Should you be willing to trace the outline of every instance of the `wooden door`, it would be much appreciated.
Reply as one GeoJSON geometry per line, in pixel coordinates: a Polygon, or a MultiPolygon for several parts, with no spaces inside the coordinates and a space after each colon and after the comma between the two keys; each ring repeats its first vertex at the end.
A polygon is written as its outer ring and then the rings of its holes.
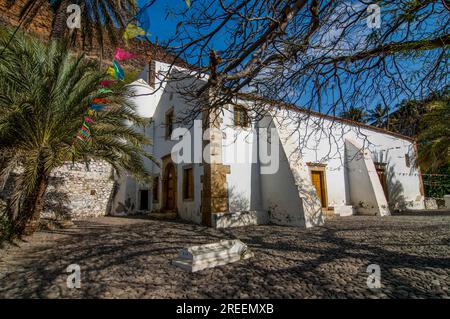
{"type": "Polygon", "coordinates": [[[171,164],[168,164],[166,168],[165,185],[165,209],[171,211],[175,210],[176,204],[176,177],[174,165],[170,163],[171,164]]]}
{"type": "Polygon", "coordinates": [[[326,200],[324,180],[323,172],[321,171],[311,171],[311,175],[312,183],[316,189],[317,196],[319,197],[321,204],[322,207],[325,208],[327,207],[326,200]]]}

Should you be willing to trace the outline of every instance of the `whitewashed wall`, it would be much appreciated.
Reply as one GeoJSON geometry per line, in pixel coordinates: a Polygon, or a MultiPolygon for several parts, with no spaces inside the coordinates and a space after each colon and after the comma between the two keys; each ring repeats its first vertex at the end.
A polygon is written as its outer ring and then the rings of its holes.
{"type": "MultiPolygon", "coordinates": [[[[139,199],[139,191],[142,189],[149,189],[149,211],[154,210],[158,210],[162,208],[162,165],[161,158],[171,154],[172,147],[179,141],[175,140],[166,139],[165,134],[166,130],[165,123],[165,119],[166,113],[173,108],[175,118],[185,110],[186,106],[186,102],[177,92],[175,86],[184,84],[178,81],[174,84],[164,78],[169,69],[169,65],[160,62],[156,62],[155,71],[157,75],[156,79],[155,88],[151,88],[147,83],[148,75],[148,65],[140,74],[139,79],[132,84],[136,95],[133,100],[137,107],[137,112],[142,116],[152,120],[151,124],[143,130],[146,135],[151,138],[153,145],[145,149],[158,160],[159,166],[149,160],[145,160],[146,167],[151,171],[154,176],[159,176],[159,202],[153,203],[151,185],[142,185],[136,182],[132,177],[128,176],[124,173],[122,177],[117,178],[118,189],[114,201],[115,213],[120,213],[123,206],[133,206],[134,210],[130,213],[135,213],[138,211],[139,199]]],[[[177,186],[177,205],[178,213],[182,218],[199,223],[201,222],[201,177],[203,174],[203,167],[199,164],[193,165],[195,191],[194,192],[194,201],[187,201],[183,200],[182,188],[183,182],[183,167],[186,164],[176,164],[177,186]]],[[[190,128],[189,132],[194,135],[194,129],[190,128]]],[[[171,72],[177,72],[177,69],[172,69],[171,72]]],[[[201,135],[195,139],[202,139],[201,135]]],[[[174,125],[175,128],[180,125],[174,125]]]]}
{"type": "Polygon", "coordinates": [[[222,157],[223,165],[230,165],[230,174],[227,175],[227,179],[229,199],[229,208],[230,212],[250,211],[257,211],[262,209],[261,199],[260,178],[260,173],[258,157],[258,146],[257,135],[254,130],[255,126],[254,122],[249,128],[234,128],[234,118],[233,107],[230,106],[224,113],[221,128],[224,133],[222,143],[222,157]]]}
{"type": "Polygon", "coordinates": [[[387,163],[386,171],[388,178],[388,186],[391,204],[402,202],[411,209],[423,209],[423,197],[420,192],[420,178],[418,169],[412,164],[415,154],[413,143],[408,140],[359,126],[341,122],[335,120],[310,116],[294,111],[287,111],[286,117],[292,121],[301,123],[298,129],[299,148],[305,163],[310,162],[319,162],[327,165],[326,170],[326,176],[329,206],[348,205],[352,203],[350,196],[350,186],[348,182],[348,173],[351,168],[345,160],[345,139],[351,139],[369,150],[373,156],[373,160],[387,163]],[[405,154],[409,154],[411,161],[410,167],[406,166],[405,154]]]}
{"type": "MultiPolygon", "coordinates": [[[[261,181],[262,207],[269,212],[269,218],[272,223],[283,225],[305,226],[305,221],[303,208],[298,189],[295,184],[295,178],[289,164],[288,159],[280,142],[277,149],[279,156],[279,168],[272,174],[261,174],[261,181]]],[[[275,127],[271,118],[266,117],[259,122],[260,129],[274,129],[275,127]]],[[[279,136],[276,129],[270,137],[271,141],[279,140],[279,136]]],[[[260,142],[265,142],[262,138],[260,142]]]]}
{"type": "MultiPolygon", "coordinates": [[[[387,163],[386,169],[389,198],[389,206],[393,209],[402,208],[423,209],[423,197],[420,190],[420,178],[418,169],[413,165],[415,154],[414,145],[409,139],[357,125],[311,115],[292,110],[284,110],[276,115],[279,119],[278,127],[290,132],[295,132],[288,150],[293,153],[297,150],[300,154],[298,177],[310,179],[307,162],[326,164],[327,201],[329,207],[333,207],[337,213],[344,211],[353,206],[359,213],[373,213],[385,216],[389,211],[373,162],[387,163]],[[367,165],[359,167],[355,161],[349,161],[346,156],[349,150],[345,146],[345,140],[353,140],[360,146],[368,150],[372,157],[367,165]],[[406,153],[410,158],[410,167],[406,163],[406,153]],[[363,183],[362,178],[367,176],[367,183],[363,183]],[[357,178],[349,179],[350,175],[357,178]]],[[[292,166],[281,146],[279,150],[279,170],[271,175],[254,176],[254,167],[258,168],[260,164],[256,165],[228,162],[232,170],[227,179],[230,190],[230,211],[238,211],[244,208],[270,211],[272,223],[298,225],[305,224],[304,215],[305,207],[293,182],[296,178],[292,171],[292,166]],[[232,204],[236,199],[245,204],[238,208],[232,204]],[[256,209],[249,204],[253,198],[258,198],[256,209]]],[[[259,146],[254,132],[249,129],[238,129],[231,133],[229,129],[233,122],[232,108],[229,112],[225,112],[224,125],[228,130],[223,142],[224,148],[223,157],[227,158],[227,152],[236,153],[235,149],[242,153],[246,152],[251,144],[250,149],[257,150],[259,146]]],[[[309,189],[310,181],[296,181],[300,188],[304,187],[305,192],[309,189]]],[[[257,124],[262,127],[267,127],[267,118],[257,124]]]]}
{"type": "MultiPolygon", "coordinates": [[[[345,139],[352,139],[368,148],[374,157],[374,161],[386,162],[391,206],[398,203],[409,208],[423,208],[423,198],[420,192],[420,179],[416,167],[406,167],[405,154],[410,154],[412,163],[415,153],[411,141],[381,132],[342,122],[315,116],[307,116],[303,113],[292,110],[283,110],[284,114],[278,116],[287,122],[278,125],[295,132],[298,145],[290,145],[289,152],[296,147],[301,154],[301,166],[302,178],[309,178],[306,162],[318,162],[326,164],[326,173],[328,205],[335,208],[358,204],[352,201],[348,174],[352,168],[346,161],[345,139]]],[[[305,224],[303,204],[299,194],[298,172],[292,172],[292,166],[280,144],[280,169],[272,175],[260,174],[259,150],[260,144],[254,130],[248,129],[235,129],[233,125],[233,107],[224,112],[221,128],[224,132],[222,143],[222,160],[225,165],[230,165],[230,172],[227,176],[230,212],[253,211],[271,211],[272,222],[301,225],[305,224]]],[[[139,114],[152,119],[154,123],[145,129],[145,133],[153,139],[153,146],[148,148],[149,152],[159,159],[169,154],[177,142],[165,139],[165,117],[168,110],[173,108],[176,118],[186,110],[187,105],[183,97],[178,95],[172,82],[164,83],[162,88],[155,93],[146,83],[148,68],[141,73],[141,80],[134,83],[137,92],[144,95],[135,98],[139,114]]],[[[178,164],[177,169],[177,206],[179,215],[183,218],[197,223],[201,223],[201,179],[204,167],[200,164],[194,164],[194,201],[182,201],[182,171],[184,164],[178,164]]],[[[119,184],[115,201],[115,205],[130,198],[137,208],[139,189],[144,188],[150,189],[151,185],[138,185],[129,177],[123,177],[119,184]]],[[[158,204],[154,204],[149,200],[151,210],[161,208],[162,195],[161,168],[149,161],[145,164],[156,175],[160,175],[159,193],[160,200],[158,204]]],[[[156,62],[156,72],[167,72],[168,64],[156,62]]],[[[201,142],[202,136],[198,134],[191,141],[201,142]]],[[[189,132],[194,136],[194,128],[190,127],[189,132]]],[[[304,187],[312,185],[309,180],[304,187]]],[[[261,121],[257,126],[265,126],[261,121]]],[[[160,86],[157,80],[156,87],[160,86]]]]}

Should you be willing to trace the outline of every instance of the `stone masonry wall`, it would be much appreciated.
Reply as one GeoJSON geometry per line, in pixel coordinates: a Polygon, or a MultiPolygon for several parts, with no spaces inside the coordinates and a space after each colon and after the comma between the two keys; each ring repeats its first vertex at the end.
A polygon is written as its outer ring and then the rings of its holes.
{"type": "MultiPolygon", "coordinates": [[[[112,200],[115,194],[115,183],[112,177],[112,172],[111,167],[108,163],[100,161],[92,162],[88,165],[68,163],[57,169],[51,174],[49,186],[45,195],[44,210],[42,216],[46,218],[67,219],[77,219],[103,216],[109,213],[112,200]]],[[[20,168],[10,176],[7,184],[2,192],[0,192],[0,202],[6,203],[10,198],[12,193],[14,182],[14,176],[20,173],[20,168]]]]}
{"type": "MultiPolygon", "coordinates": [[[[43,38],[47,38],[49,37],[52,24],[53,14],[50,6],[47,0],[38,9],[35,19],[28,23],[23,23],[23,28],[43,38]]],[[[16,0],[13,5],[9,5],[7,0],[0,0],[0,25],[5,26],[17,26],[19,23],[19,15],[21,10],[28,1],[29,0],[16,0]]]]}
{"type": "Polygon", "coordinates": [[[61,218],[68,216],[73,219],[92,217],[96,217],[106,215],[109,211],[110,200],[113,195],[114,183],[112,176],[111,166],[105,162],[96,161],[90,163],[88,167],[82,164],[66,164],[52,173],[50,185],[46,194],[43,217],[56,218],[61,218]]]}

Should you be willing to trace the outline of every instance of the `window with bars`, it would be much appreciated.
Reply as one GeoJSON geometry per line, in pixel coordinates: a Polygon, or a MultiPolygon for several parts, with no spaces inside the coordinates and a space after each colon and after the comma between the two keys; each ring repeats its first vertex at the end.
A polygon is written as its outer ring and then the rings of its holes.
{"type": "Polygon", "coordinates": [[[234,109],[234,125],[237,127],[244,127],[244,128],[249,126],[249,117],[247,112],[243,107],[235,106],[234,109]]]}

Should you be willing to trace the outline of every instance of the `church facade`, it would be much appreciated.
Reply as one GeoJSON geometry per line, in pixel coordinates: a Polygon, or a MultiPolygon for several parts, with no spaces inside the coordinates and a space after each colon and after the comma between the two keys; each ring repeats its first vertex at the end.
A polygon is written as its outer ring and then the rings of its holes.
{"type": "Polygon", "coordinates": [[[163,74],[170,69],[168,64],[153,60],[140,75],[140,79],[134,82],[137,94],[134,100],[141,115],[152,119],[151,124],[143,130],[152,140],[154,144],[147,150],[157,158],[157,164],[149,161],[147,165],[154,177],[153,185],[141,185],[125,174],[116,178],[116,186],[109,213],[119,215],[141,213],[163,215],[175,215],[195,223],[216,227],[224,227],[270,223],[308,227],[322,224],[327,217],[335,215],[344,216],[364,214],[385,216],[398,209],[423,209],[424,196],[420,172],[415,165],[416,150],[414,141],[407,137],[381,129],[339,118],[306,111],[275,101],[265,101],[249,95],[244,95],[235,103],[223,107],[222,111],[212,114],[201,113],[190,125],[181,125],[177,119],[186,113],[187,103],[166,75],[164,82],[159,82],[156,74],[163,74]],[[248,113],[255,102],[266,104],[269,112],[252,122],[248,113]],[[209,123],[205,133],[205,120],[209,123]]]}

